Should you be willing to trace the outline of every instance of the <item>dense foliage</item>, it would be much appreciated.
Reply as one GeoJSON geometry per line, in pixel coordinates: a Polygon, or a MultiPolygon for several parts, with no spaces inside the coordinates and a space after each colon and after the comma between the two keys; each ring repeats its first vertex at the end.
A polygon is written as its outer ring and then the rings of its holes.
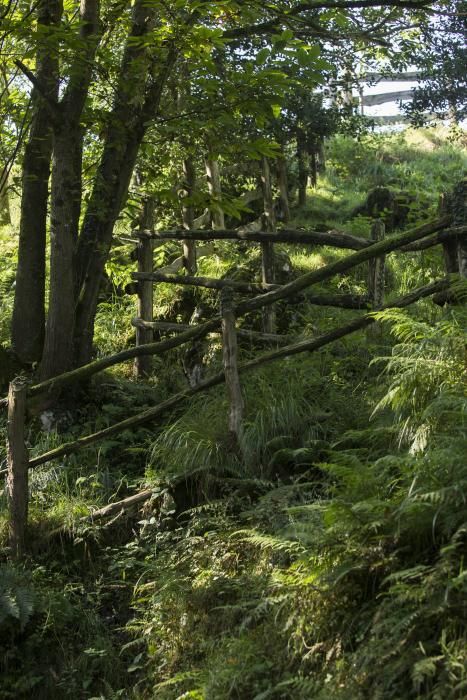
{"type": "MultiPolygon", "coordinates": [[[[242,383],[247,410],[242,454],[233,453],[226,437],[226,399],[222,390],[212,390],[206,398],[194,399],[160,423],[124,433],[94,448],[34,470],[31,480],[31,554],[22,565],[0,563],[1,697],[172,698],[431,698],[463,698],[466,685],[465,495],[466,491],[465,309],[438,309],[428,300],[413,312],[387,311],[378,314],[383,334],[366,333],[341,342],[318,354],[281,361],[245,377],[242,383]],[[86,520],[89,509],[122,497],[140,484],[153,489],[153,496],[139,512],[96,524],[86,520]]],[[[328,145],[328,169],[297,221],[318,220],[366,235],[369,224],[366,218],[348,219],[373,182],[402,190],[417,182],[434,211],[441,181],[457,182],[463,153],[439,131],[367,137],[358,142],[338,136],[328,145]]],[[[99,380],[77,410],[73,401],[48,433],[32,422],[28,439],[36,454],[73,436],[87,433],[153,404],[184,384],[178,350],[156,364],[150,385],[134,384],[122,369],[99,380]]],[[[442,260],[438,251],[395,257],[386,274],[391,295],[437,276],[442,260]]],[[[100,309],[96,337],[104,354],[128,342],[133,302],[113,297],[100,309]]],[[[235,244],[225,244],[220,257],[200,259],[200,272],[214,276],[241,267],[248,277],[261,263],[253,248],[240,255],[235,244]]],[[[282,321],[288,329],[326,330],[348,317],[349,311],[314,307],[305,303],[282,321]]],[[[335,250],[283,247],[283,254],[297,273],[331,260],[335,250]]],[[[163,316],[184,302],[173,286],[160,285],[157,304],[163,316]]],[[[357,293],[364,286],[365,273],[357,271],[333,282],[334,287],[357,293]]],[[[9,299],[14,252],[5,236],[2,278],[9,299]]],[[[220,364],[219,344],[213,337],[208,351],[212,369],[220,364]]],[[[213,304],[213,292],[196,290],[196,304],[213,304]]],[[[123,269],[116,261],[107,268],[118,284],[123,269]]],[[[254,349],[247,343],[241,350],[246,358],[254,349]]],[[[2,307],[6,330],[9,305],[2,307]]],[[[6,510],[1,531],[6,536],[6,510]]],[[[413,219],[422,215],[415,205],[413,219]]]]}
{"type": "Polygon", "coordinates": [[[465,25],[465,2],[419,0],[205,1],[1,0],[0,23],[0,400],[15,376],[33,385],[52,378],[45,393],[28,387],[25,443],[31,459],[86,435],[91,440],[39,465],[29,464],[27,535],[16,538],[11,476],[6,401],[0,403],[0,699],[169,700],[462,700],[467,694],[467,546],[466,303],[467,248],[462,229],[440,234],[443,244],[402,250],[368,262],[369,237],[392,237],[445,215],[455,227],[466,226],[466,140],[460,121],[465,114],[465,58],[460,37],[465,25]],[[351,90],[415,66],[423,79],[407,113],[418,126],[429,112],[450,121],[431,129],[380,130],[360,112],[351,90]],[[222,337],[231,320],[229,306],[262,284],[291,285],[294,293],[263,309],[260,294],[246,313],[236,306],[242,416],[233,428],[231,395],[222,384],[236,345],[222,337]],[[153,301],[143,303],[136,270],[146,271],[151,254],[155,271],[228,280],[236,295],[206,285],[156,283],[153,301]],[[250,242],[244,233],[288,229],[312,231],[312,239],[337,245],[250,242]],[[367,261],[323,281],[322,269],[352,254],[335,241],[349,242],[367,261]],[[111,364],[108,355],[171,338],[153,357],[111,364]],[[97,360],[105,360],[107,369],[58,389],[57,376],[97,360]],[[401,296],[443,277],[437,294],[400,309],[390,305],[401,296]],[[240,238],[207,240],[213,229],[240,229],[240,238]],[[181,229],[168,240],[147,241],[147,230],[181,229]],[[149,409],[159,415],[130,425],[121,422],[149,409]],[[325,335],[352,322],[351,331],[319,345],[325,335]],[[306,273],[322,275],[310,289],[295,281],[306,273]],[[187,229],[202,229],[205,245],[188,240],[187,229]],[[143,327],[136,315],[149,320],[151,305],[155,328],[143,327]],[[176,345],[184,328],[199,335],[176,345]],[[205,321],[211,332],[202,337],[197,326],[205,321]]]}

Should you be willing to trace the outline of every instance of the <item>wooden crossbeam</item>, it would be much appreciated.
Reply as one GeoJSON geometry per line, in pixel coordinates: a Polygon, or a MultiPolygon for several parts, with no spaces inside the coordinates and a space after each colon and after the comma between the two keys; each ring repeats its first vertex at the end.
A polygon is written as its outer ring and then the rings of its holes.
{"type": "MultiPolygon", "coordinates": [[[[193,327],[188,324],[181,324],[163,321],[158,321],[148,322],[138,318],[133,318],[130,323],[135,327],[145,328],[165,332],[182,333],[193,327]]],[[[259,332],[247,329],[237,328],[237,335],[252,341],[257,342],[283,344],[287,344],[292,340],[291,336],[276,334],[259,332]]],[[[220,335],[219,331],[208,334],[216,337],[220,335]]]]}
{"type": "Polygon", "coordinates": [[[229,287],[238,292],[247,293],[260,294],[270,291],[279,287],[281,285],[273,284],[242,282],[228,279],[219,279],[199,276],[166,274],[158,272],[150,273],[144,273],[138,272],[132,274],[132,279],[140,281],[142,280],[149,281],[156,283],[162,283],[177,284],[187,286],[194,286],[220,290],[229,287]]]}
{"type": "Polygon", "coordinates": [[[145,236],[157,240],[177,240],[190,239],[203,241],[212,240],[236,240],[262,243],[267,242],[285,242],[303,244],[329,245],[334,247],[355,250],[363,249],[369,245],[369,240],[339,231],[333,230],[326,232],[293,230],[289,229],[282,229],[276,232],[261,231],[257,232],[245,231],[240,231],[236,229],[212,230],[191,230],[175,229],[166,231],[134,231],[132,235],[139,237],[145,236]]]}
{"type": "MultiPolygon", "coordinates": [[[[82,437],[53,449],[46,453],[29,460],[29,467],[31,468],[77,451],[82,448],[125,430],[146,423],[179,404],[187,398],[193,395],[224,382],[225,378],[223,371],[195,385],[176,394],[154,407],[95,433],[82,437]]],[[[291,345],[272,351],[240,365],[238,369],[242,373],[275,360],[304,352],[312,352],[354,332],[362,329],[372,324],[376,319],[370,314],[360,317],[323,335],[305,339],[291,345]]],[[[434,293],[448,289],[450,285],[448,280],[444,279],[416,289],[408,294],[385,305],[382,309],[393,308],[403,308],[422,298],[433,295],[434,293]]]]}
{"type": "MultiPolygon", "coordinates": [[[[429,235],[446,229],[452,220],[447,216],[370,245],[364,250],[357,251],[323,267],[305,274],[289,283],[269,292],[239,303],[236,307],[237,316],[255,310],[284,298],[291,297],[308,288],[349,270],[371,259],[399,249],[409,244],[427,237],[429,235]]],[[[30,387],[28,393],[29,397],[60,390],[77,382],[85,380],[97,373],[110,367],[141,355],[160,355],[176,347],[204,336],[208,333],[220,327],[220,316],[191,328],[176,338],[170,338],[163,341],[124,350],[113,355],[96,360],[88,364],[30,387]]],[[[8,399],[1,399],[0,406],[8,406],[8,399]]]]}

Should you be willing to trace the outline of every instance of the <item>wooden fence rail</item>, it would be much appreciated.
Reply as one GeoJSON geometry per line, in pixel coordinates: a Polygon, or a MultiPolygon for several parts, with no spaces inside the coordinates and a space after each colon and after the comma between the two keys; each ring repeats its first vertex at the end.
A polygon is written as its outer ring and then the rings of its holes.
{"type": "MultiPolygon", "coordinates": [[[[175,229],[168,231],[152,231],[146,230],[133,232],[133,238],[148,238],[154,241],[162,242],[170,240],[182,240],[188,238],[201,241],[228,240],[248,241],[260,243],[269,241],[275,243],[311,244],[326,245],[337,248],[360,250],[373,244],[371,239],[354,236],[341,231],[333,230],[326,232],[281,229],[274,233],[263,231],[254,232],[234,230],[195,230],[187,231],[175,229]]],[[[428,231],[425,235],[426,239],[408,244],[400,248],[400,252],[415,252],[429,248],[467,233],[467,226],[461,226],[449,227],[450,219],[445,217],[443,226],[435,236],[428,237],[433,231],[428,231]]]]}
{"type": "MultiPolygon", "coordinates": [[[[73,453],[92,444],[124,430],[141,425],[152,420],[168,410],[174,407],[187,398],[212,387],[223,383],[225,375],[223,370],[193,387],[187,388],[153,407],[95,433],[64,444],[42,455],[29,459],[29,467],[33,468],[57,458],[73,453]]],[[[308,339],[304,339],[297,342],[262,355],[238,366],[239,373],[246,372],[277,359],[305,352],[313,352],[337,340],[368,326],[376,320],[371,312],[353,320],[348,323],[322,335],[308,339]]],[[[383,306],[383,309],[407,307],[418,300],[440,292],[448,290],[451,286],[451,282],[447,279],[442,279],[428,285],[422,286],[399,298],[383,306]]]]}
{"type": "MultiPolygon", "coordinates": [[[[237,304],[235,308],[235,313],[237,317],[296,294],[316,284],[331,278],[369,260],[394,251],[446,228],[450,222],[450,217],[445,217],[384,240],[379,241],[319,269],[309,272],[278,288],[237,304]]],[[[221,323],[220,316],[193,327],[176,337],[127,349],[113,355],[96,360],[88,364],[30,387],[28,395],[33,397],[46,393],[52,393],[78,382],[86,380],[98,372],[141,355],[160,355],[174,348],[201,337],[219,328],[221,323]]],[[[8,406],[8,399],[1,399],[0,406],[8,406]]],[[[463,232],[467,227],[458,227],[457,232],[463,232]]]]}

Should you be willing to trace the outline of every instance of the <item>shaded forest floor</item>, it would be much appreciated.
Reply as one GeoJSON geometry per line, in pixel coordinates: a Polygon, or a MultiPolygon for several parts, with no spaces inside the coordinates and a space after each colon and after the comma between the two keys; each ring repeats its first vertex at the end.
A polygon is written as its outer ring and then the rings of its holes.
{"type": "MultiPolygon", "coordinates": [[[[378,328],[355,334],[320,351],[278,361],[241,379],[247,413],[241,450],[233,451],[226,432],[227,400],[222,387],[190,400],[157,423],[126,432],[95,447],[37,469],[31,474],[30,555],[20,566],[6,560],[6,505],[3,493],[0,502],[0,698],[134,698],[230,700],[300,699],[381,700],[464,698],[467,691],[466,573],[467,421],[465,362],[466,305],[442,309],[427,299],[408,311],[384,311],[378,328]],[[85,520],[92,510],[148,486],[154,495],[141,509],[101,522],[85,520]]],[[[294,226],[342,228],[356,235],[369,236],[370,217],[353,215],[369,190],[379,185],[410,197],[407,225],[435,216],[439,194],[461,180],[466,162],[460,141],[451,142],[444,132],[430,130],[389,137],[335,138],[328,145],[328,168],[303,209],[294,211],[294,226]]],[[[32,421],[29,436],[32,456],[150,407],[186,386],[187,352],[177,349],[155,360],[149,382],[135,383],[130,365],[103,375],[84,391],[68,397],[60,408],[32,421]]],[[[388,299],[443,275],[442,251],[432,250],[390,257],[385,278],[388,299]]],[[[133,343],[134,298],[109,294],[98,312],[96,350],[102,356],[133,343]]],[[[361,312],[312,306],[305,301],[278,309],[279,332],[301,337],[326,332],[361,312]]],[[[255,279],[261,267],[257,247],[220,242],[214,255],[200,259],[200,274],[255,279]]],[[[169,285],[157,286],[157,318],[187,322],[196,308],[212,314],[218,300],[210,290],[181,291],[169,285]]],[[[14,226],[0,229],[1,341],[7,347],[15,264],[14,226]]],[[[347,253],[328,248],[279,246],[279,273],[285,281],[347,253]]],[[[332,280],[324,289],[359,294],[366,290],[366,268],[332,280]]],[[[128,281],[128,247],[116,248],[107,270],[116,287],[128,281]]],[[[211,372],[221,369],[221,343],[213,338],[195,349],[211,372]]],[[[242,360],[254,356],[259,348],[241,339],[242,360]]],[[[260,329],[260,315],[249,320],[252,329],[260,329]]],[[[176,253],[168,246],[160,265],[176,253]]]]}

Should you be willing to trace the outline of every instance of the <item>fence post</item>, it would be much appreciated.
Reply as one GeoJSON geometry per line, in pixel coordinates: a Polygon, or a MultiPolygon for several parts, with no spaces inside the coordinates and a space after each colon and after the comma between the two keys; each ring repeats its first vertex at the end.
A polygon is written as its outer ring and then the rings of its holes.
{"type": "MultiPolygon", "coordinates": [[[[265,223],[266,231],[276,233],[276,224],[272,193],[270,167],[267,157],[262,157],[262,173],[261,180],[263,192],[265,223]]],[[[268,284],[274,284],[275,278],[274,243],[270,242],[261,242],[262,256],[262,282],[268,284]]],[[[268,306],[263,311],[263,330],[267,333],[274,333],[276,324],[274,307],[268,306]]]]}
{"type": "Polygon", "coordinates": [[[7,485],[6,490],[9,509],[9,544],[13,557],[20,558],[24,553],[28,510],[28,471],[29,463],[28,452],[25,442],[25,429],[27,384],[23,378],[16,378],[10,383],[8,398],[7,443],[7,485]]]}
{"type": "Polygon", "coordinates": [[[243,411],[244,407],[238,370],[238,352],[236,326],[236,321],[234,312],[233,289],[226,287],[221,292],[222,336],[223,344],[223,362],[225,378],[229,400],[229,434],[234,447],[237,449],[241,446],[243,411]]]}
{"type": "MultiPolygon", "coordinates": [[[[371,260],[369,262],[368,291],[369,301],[373,309],[378,309],[384,304],[384,288],[385,266],[385,255],[371,260]]],[[[373,222],[370,236],[373,243],[384,239],[385,235],[385,225],[382,220],[378,219],[373,222]]]]}
{"type": "MultiPolygon", "coordinates": [[[[138,289],[137,312],[138,317],[145,321],[153,322],[153,282],[138,280],[138,289]]],[[[137,262],[138,272],[149,273],[153,273],[153,253],[152,240],[148,237],[141,237],[138,242],[137,247],[137,262]]],[[[149,356],[140,356],[135,359],[135,371],[137,379],[141,379],[145,378],[150,374],[152,366],[152,358],[149,356]]],[[[154,202],[152,198],[148,198],[144,203],[142,218],[142,229],[152,229],[154,224],[154,202]]],[[[154,337],[153,331],[150,329],[136,327],[136,346],[152,342],[154,337]]]]}

